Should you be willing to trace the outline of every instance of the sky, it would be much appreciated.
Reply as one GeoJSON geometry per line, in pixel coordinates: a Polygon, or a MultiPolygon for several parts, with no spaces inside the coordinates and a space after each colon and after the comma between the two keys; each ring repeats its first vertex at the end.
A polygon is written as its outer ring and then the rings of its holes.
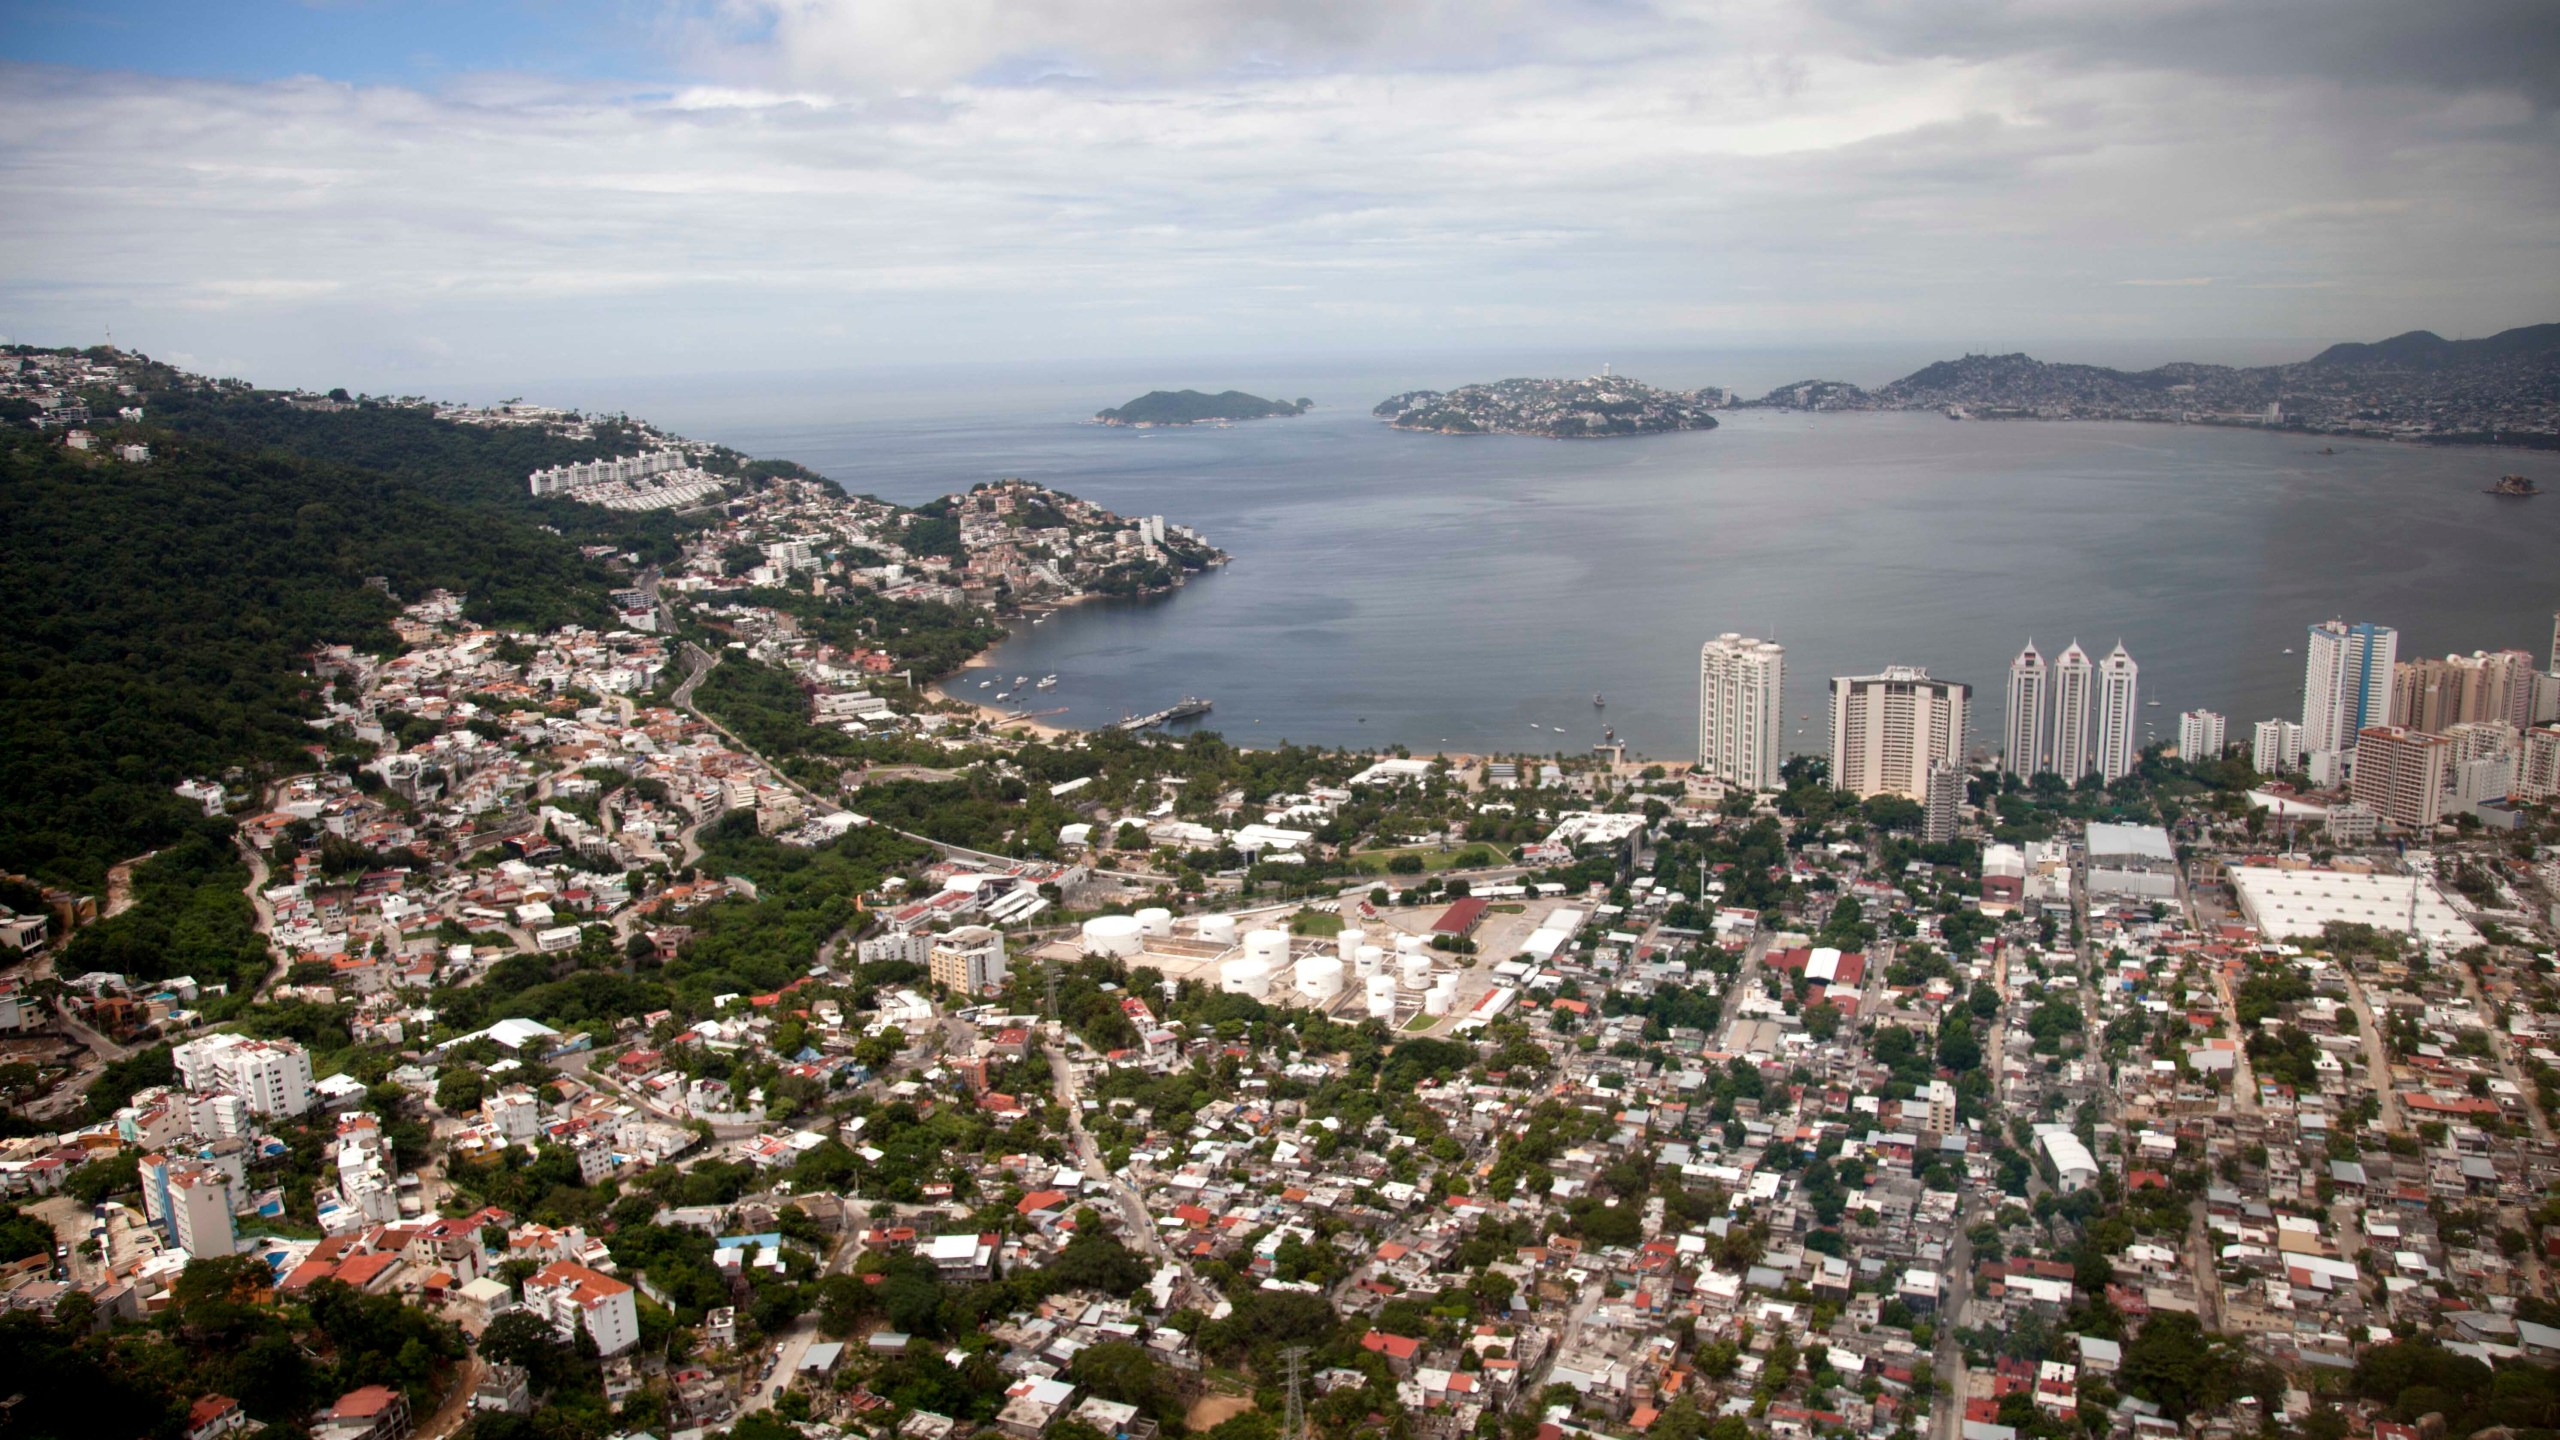
{"type": "Polygon", "coordinates": [[[1856,347],[1919,353],[2026,349],[2047,359],[2258,360],[2421,327],[2461,337],[2560,317],[2560,38],[2546,0],[681,0],[0,0],[0,337],[37,344],[115,342],[204,370],[270,382],[442,395],[489,381],[851,370],[971,362],[1582,348],[1856,347]]]}

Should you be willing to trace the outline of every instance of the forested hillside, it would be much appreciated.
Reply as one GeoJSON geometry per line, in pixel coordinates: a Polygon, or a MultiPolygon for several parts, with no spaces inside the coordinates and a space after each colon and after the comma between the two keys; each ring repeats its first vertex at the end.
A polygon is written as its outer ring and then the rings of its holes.
{"type": "Polygon", "coordinates": [[[387,648],[394,601],[365,583],[378,575],[401,597],[443,587],[467,593],[474,618],[525,627],[604,618],[610,572],[581,558],[575,539],[484,507],[434,498],[419,481],[272,452],[253,456],[217,443],[153,432],[154,459],[138,466],[64,448],[55,437],[0,431],[0,523],[11,537],[0,573],[0,732],[11,762],[0,770],[0,867],[95,892],[110,864],[178,839],[192,809],[169,792],[179,779],[236,765],[293,765],[316,703],[299,668],[315,644],[387,648]]]}

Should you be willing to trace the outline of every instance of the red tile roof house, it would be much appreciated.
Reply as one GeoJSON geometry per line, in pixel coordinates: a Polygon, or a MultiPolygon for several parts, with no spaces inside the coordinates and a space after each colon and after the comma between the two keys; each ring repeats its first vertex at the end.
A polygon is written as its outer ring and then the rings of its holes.
{"type": "Polygon", "coordinates": [[[1373,1330],[1364,1335],[1360,1343],[1364,1349],[1383,1356],[1394,1374],[1399,1378],[1410,1378],[1422,1348],[1421,1340],[1373,1330]]]}

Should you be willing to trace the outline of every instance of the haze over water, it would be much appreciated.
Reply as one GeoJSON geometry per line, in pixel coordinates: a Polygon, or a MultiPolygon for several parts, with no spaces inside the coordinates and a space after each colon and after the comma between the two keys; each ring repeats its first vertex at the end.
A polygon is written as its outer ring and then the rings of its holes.
{"type": "Polygon", "coordinates": [[[1167,598],[1083,606],[1016,630],[985,672],[954,687],[983,701],[1018,676],[1059,675],[1054,690],[1017,695],[1015,706],[1069,708],[1054,723],[1094,726],[1195,693],[1217,702],[1206,724],[1236,740],[1533,752],[1586,749],[1608,724],[1638,753],[1675,760],[1694,753],[1696,649],[1721,630],[1774,636],[1788,647],[1789,749],[1824,748],[1827,677],[1910,663],[1975,686],[1972,743],[1997,746],[2008,660],[2031,635],[2050,658],[2075,638],[2096,657],[2121,638],[2140,664],[2145,720],[2170,741],[2182,708],[2221,710],[2242,742],[2252,720],[2299,713],[2303,627],[2333,614],[2398,626],[2402,656],[2514,646],[2546,660],[2560,588],[2560,498],[2499,501],[2480,492],[2504,471],[2551,476],[2548,455],[2336,441],[2242,430],[2105,423],[1951,422],[1931,414],[1728,413],[1717,431],[1592,442],[1399,434],[1368,416],[1372,403],[1421,381],[1333,375],[1276,387],[1244,373],[1200,385],[1316,399],[1312,415],[1219,428],[1131,431],[1080,422],[1135,391],[1124,382],[804,403],[798,413],[879,416],[773,424],[774,407],[706,398],[641,410],[699,436],[811,465],[852,489],[910,503],[1010,474],[1202,531],[1235,561],[1167,598]]]}

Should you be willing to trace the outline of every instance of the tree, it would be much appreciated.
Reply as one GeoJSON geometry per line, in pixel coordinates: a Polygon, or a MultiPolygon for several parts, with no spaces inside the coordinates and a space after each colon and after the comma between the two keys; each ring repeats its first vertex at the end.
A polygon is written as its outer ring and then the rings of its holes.
{"type": "Polygon", "coordinates": [[[2117,1380],[2121,1389],[2158,1404],[2171,1419],[2181,1421],[2195,1411],[2216,1408],[2231,1397],[2239,1365],[2227,1342],[2204,1331],[2195,1316],[2175,1311],[2156,1311],[2125,1349],[2117,1380]]]}

